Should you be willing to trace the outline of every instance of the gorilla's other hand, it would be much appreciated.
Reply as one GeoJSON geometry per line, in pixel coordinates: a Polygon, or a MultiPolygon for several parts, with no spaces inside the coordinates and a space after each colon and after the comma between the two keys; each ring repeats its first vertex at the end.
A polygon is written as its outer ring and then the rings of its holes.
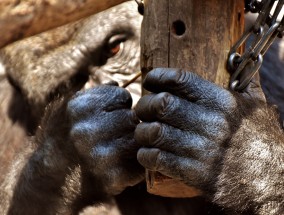
{"type": "Polygon", "coordinates": [[[55,214],[59,211],[69,213],[78,212],[87,205],[100,203],[123,191],[126,187],[136,185],[144,178],[144,169],[139,164],[136,158],[138,147],[134,140],[134,131],[139,121],[131,107],[132,99],[129,92],[116,86],[102,85],[95,88],[77,93],[70,101],[63,99],[56,101],[47,111],[41,126],[36,135],[37,149],[32,152],[17,181],[12,199],[5,205],[9,207],[9,214],[55,214]],[[81,178],[77,178],[75,169],[80,169],[81,178]]]}
{"type": "Polygon", "coordinates": [[[148,74],[144,82],[144,87],[154,93],[142,97],[136,106],[136,113],[143,122],[137,126],[135,133],[135,140],[144,147],[139,149],[137,157],[139,162],[146,168],[180,180],[191,186],[195,186],[200,189],[217,203],[225,208],[235,211],[244,211],[251,210],[256,214],[270,214],[274,210],[276,215],[283,208],[284,188],[283,181],[284,137],[275,113],[267,106],[257,85],[253,82],[243,94],[233,93],[199,77],[192,73],[176,69],[155,69],[148,74]]]}
{"type": "Polygon", "coordinates": [[[138,147],[134,140],[134,131],[139,121],[134,111],[131,109],[132,101],[130,93],[124,89],[116,86],[103,85],[84,92],[78,92],[73,100],[69,101],[67,112],[71,119],[71,128],[70,137],[84,163],[84,168],[88,168],[91,173],[95,178],[96,182],[100,182],[103,186],[103,191],[110,195],[114,195],[123,191],[126,187],[135,185],[143,179],[143,172],[142,168],[138,163],[136,159],[136,154],[138,147]]]}

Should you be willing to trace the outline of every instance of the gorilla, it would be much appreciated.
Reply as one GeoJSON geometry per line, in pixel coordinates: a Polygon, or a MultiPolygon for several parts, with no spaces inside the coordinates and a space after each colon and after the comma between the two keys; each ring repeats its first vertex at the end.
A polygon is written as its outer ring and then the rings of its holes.
{"type": "MultiPolygon", "coordinates": [[[[130,79],[134,74],[140,70],[139,58],[140,56],[140,48],[139,44],[140,36],[140,26],[142,18],[138,13],[135,2],[128,2],[101,13],[93,16],[86,19],[27,39],[16,43],[9,46],[0,51],[0,104],[0,126],[1,130],[0,139],[0,145],[1,169],[4,170],[17,152],[26,147],[24,141],[29,136],[33,136],[43,115],[45,107],[58,95],[72,94],[82,88],[88,88],[109,81],[115,80],[121,84],[130,79]]],[[[130,85],[128,89],[132,92],[134,99],[138,100],[140,82],[138,81],[130,85]]]]}
{"type": "MultiPolygon", "coordinates": [[[[93,87],[105,80],[127,76],[139,69],[139,22],[135,4],[129,2],[122,5],[74,24],[51,33],[52,37],[43,34],[6,48],[1,53],[1,58],[5,67],[6,77],[1,78],[3,89],[3,123],[5,127],[2,146],[10,153],[10,146],[17,151],[9,155],[3,153],[1,158],[13,159],[11,170],[2,178],[0,198],[1,211],[5,214],[77,214],[84,210],[85,214],[260,214],[281,214],[283,210],[283,163],[284,137],[275,108],[267,104],[258,82],[254,80],[245,92],[240,94],[219,87],[191,73],[178,69],[155,69],[148,74],[144,82],[144,87],[152,93],[141,98],[134,111],[132,107],[132,96],[115,82],[93,87]],[[144,168],[160,172],[166,175],[180,180],[203,191],[204,197],[185,199],[174,199],[152,196],[145,191],[144,176],[144,168]],[[18,130],[22,136],[14,137],[18,130]],[[88,205],[94,207],[85,209],[88,205]]],[[[276,91],[270,89],[270,81],[277,79],[274,74],[272,79],[261,78],[264,88],[272,97],[276,91]]],[[[265,61],[271,66],[263,74],[271,74],[273,63],[265,61]]],[[[273,86],[278,90],[282,88],[281,83],[273,86]]]]}

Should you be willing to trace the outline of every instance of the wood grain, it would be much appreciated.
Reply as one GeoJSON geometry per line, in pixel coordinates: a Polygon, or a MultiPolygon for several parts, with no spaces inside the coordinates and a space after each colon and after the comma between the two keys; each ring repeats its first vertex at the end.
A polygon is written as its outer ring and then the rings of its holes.
{"type": "Polygon", "coordinates": [[[88,16],[99,12],[126,1],[128,0],[70,0],[66,1],[58,0],[27,0],[23,1],[13,0],[0,0],[0,27],[1,31],[0,42],[0,48],[10,43],[48,30],[88,16]]]}
{"type": "MultiPolygon", "coordinates": [[[[184,68],[194,72],[206,79],[214,82],[223,87],[227,87],[229,82],[229,74],[226,69],[226,62],[230,48],[241,35],[244,27],[244,8],[243,1],[235,0],[206,0],[202,1],[190,0],[147,0],[145,3],[145,10],[144,19],[142,24],[141,47],[141,70],[144,77],[151,69],[159,67],[184,68]]],[[[203,194],[198,189],[184,185],[183,183],[161,175],[160,173],[147,171],[146,177],[148,188],[148,192],[158,195],[173,197],[191,197],[203,194]]],[[[147,93],[144,89],[143,94],[147,93]]]]}

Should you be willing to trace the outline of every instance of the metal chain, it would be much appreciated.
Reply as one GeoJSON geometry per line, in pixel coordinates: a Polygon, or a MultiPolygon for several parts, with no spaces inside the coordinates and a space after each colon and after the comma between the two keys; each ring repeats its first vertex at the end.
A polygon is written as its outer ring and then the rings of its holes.
{"type": "Polygon", "coordinates": [[[250,12],[259,14],[253,26],[246,32],[242,36],[237,42],[231,49],[229,54],[228,63],[228,68],[232,75],[230,81],[230,88],[236,91],[241,91],[245,89],[248,85],[255,74],[257,73],[261,66],[263,61],[263,57],[266,52],[275,40],[277,36],[282,38],[284,31],[284,19],[282,9],[284,4],[284,0],[245,0],[245,10],[250,12]],[[242,45],[250,39],[254,39],[249,47],[242,55],[237,52],[242,45]]]}

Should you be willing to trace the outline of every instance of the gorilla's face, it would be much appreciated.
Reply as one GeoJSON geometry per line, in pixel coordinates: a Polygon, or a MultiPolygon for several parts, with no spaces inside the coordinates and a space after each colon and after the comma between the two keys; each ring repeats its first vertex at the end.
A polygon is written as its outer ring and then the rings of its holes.
{"type": "MultiPolygon", "coordinates": [[[[139,62],[140,54],[140,27],[142,18],[137,11],[137,5],[133,2],[127,2],[100,13],[92,16],[86,19],[27,39],[11,45],[1,51],[0,56],[2,60],[9,78],[16,88],[21,92],[33,109],[34,112],[41,114],[46,104],[53,99],[55,95],[60,94],[74,93],[75,91],[113,80],[117,81],[121,83],[132,78],[133,74],[138,72],[140,68],[139,62]]],[[[133,91],[139,89],[135,84],[131,86],[133,91]]]]}

